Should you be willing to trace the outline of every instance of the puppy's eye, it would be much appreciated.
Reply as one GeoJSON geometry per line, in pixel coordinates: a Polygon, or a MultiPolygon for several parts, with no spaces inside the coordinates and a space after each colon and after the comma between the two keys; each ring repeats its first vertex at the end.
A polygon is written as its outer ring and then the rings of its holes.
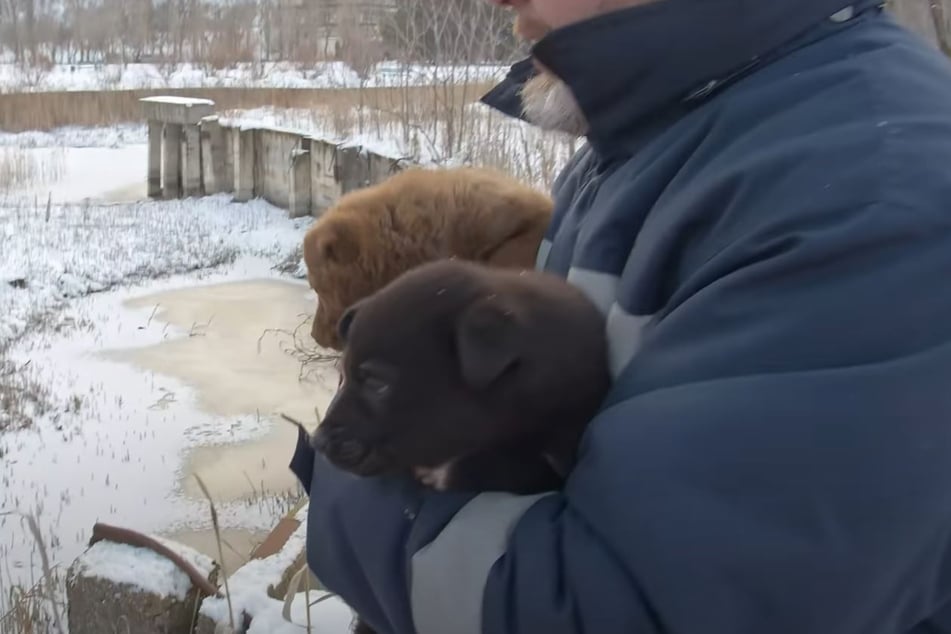
{"type": "Polygon", "coordinates": [[[356,368],[354,379],[362,388],[366,392],[375,396],[383,396],[389,393],[391,387],[389,382],[363,365],[356,368]]]}
{"type": "Polygon", "coordinates": [[[390,386],[387,382],[377,377],[369,376],[364,381],[364,385],[366,390],[378,396],[382,396],[389,392],[390,386]]]}

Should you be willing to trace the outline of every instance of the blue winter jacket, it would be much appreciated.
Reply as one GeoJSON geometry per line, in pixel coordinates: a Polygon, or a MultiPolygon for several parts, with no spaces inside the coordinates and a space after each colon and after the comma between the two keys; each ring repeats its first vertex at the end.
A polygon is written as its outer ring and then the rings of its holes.
{"type": "MultiPolygon", "coordinates": [[[[308,560],[316,575],[383,634],[934,634],[951,630],[951,67],[941,54],[896,25],[874,2],[850,0],[661,0],[554,31],[532,53],[572,88],[591,125],[588,140],[555,185],[556,215],[539,255],[539,266],[564,276],[589,292],[606,314],[615,383],[582,443],[580,459],[562,491],[530,497],[433,493],[406,482],[357,478],[335,470],[300,443],[293,466],[310,493],[308,560]]],[[[503,85],[495,94],[503,108],[518,91],[503,85]]]]}

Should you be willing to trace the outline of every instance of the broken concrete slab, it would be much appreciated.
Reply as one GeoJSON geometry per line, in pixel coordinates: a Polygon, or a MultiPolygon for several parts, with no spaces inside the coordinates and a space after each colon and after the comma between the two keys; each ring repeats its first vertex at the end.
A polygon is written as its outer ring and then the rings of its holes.
{"type": "MultiPolygon", "coordinates": [[[[191,634],[199,606],[204,594],[181,568],[168,558],[148,548],[103,540],[93,544],[68,568],[66,583],[69,630],[71,634],[97,634],[114,631],[128,631],[140,634],[191,634]]],[[[213,560],[181,544],[153,537],[187,561],[214,586],[218,569],[213,560]]]]}

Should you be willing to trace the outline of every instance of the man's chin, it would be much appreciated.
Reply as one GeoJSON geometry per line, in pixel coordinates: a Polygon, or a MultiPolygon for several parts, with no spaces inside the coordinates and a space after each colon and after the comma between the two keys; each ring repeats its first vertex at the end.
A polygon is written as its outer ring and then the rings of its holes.
{"type": "Polygon", "coordinates": [[[516,15],[513,26],[513,30],[516,36],[527,43],[532,43],[536,42],[546,35],[550,30],[547,26],[536,20],[528,19],[520,15],[516,15]]]}

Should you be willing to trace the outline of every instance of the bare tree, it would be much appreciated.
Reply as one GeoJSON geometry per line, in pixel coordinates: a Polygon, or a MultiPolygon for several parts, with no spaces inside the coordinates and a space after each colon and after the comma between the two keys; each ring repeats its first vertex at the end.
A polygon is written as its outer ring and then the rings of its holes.
{"type": "Polygon", "coordinates": [[[337,13],[337,30],[341,45],[340,58],[357,74],[360,84],[359,89],[358,130],[361,135],[364,131],[365,105],[365,90],[367,82],[374,67],[383,57],[382,44],[372,31],[367,29],[359,7],[353,4],[339,6],[337,13]]]}

